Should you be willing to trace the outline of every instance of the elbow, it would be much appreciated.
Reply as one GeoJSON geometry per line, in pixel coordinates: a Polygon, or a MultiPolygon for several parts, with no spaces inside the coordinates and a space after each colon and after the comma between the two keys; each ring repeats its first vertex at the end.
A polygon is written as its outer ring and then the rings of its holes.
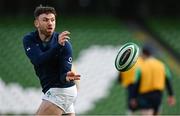
{"type": "Polygon", "coordinates": [[[33,58],[32,57],[31,62],[33,65],[38,65],[42,64],[42,61],[37,58],[33,58]]]}

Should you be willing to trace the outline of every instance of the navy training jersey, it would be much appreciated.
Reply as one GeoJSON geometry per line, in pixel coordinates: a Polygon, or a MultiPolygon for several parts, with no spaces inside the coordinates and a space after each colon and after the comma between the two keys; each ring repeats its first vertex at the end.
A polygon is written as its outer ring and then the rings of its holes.
{"type": "Polygon", "coordinates": [[[42,90],[44,93],[50,89],[51,88],[56,88],[54,87],[60,88],[64,88],[73,86],[75,84],[73,81],[67,82],[66,79],[67,72],[71,70],[72,64],[72,47],[69,41],[67,41],[65,42],[65,46],[61,46],[58,42],[58,36],[59,34],[55,32],[52,35],[50,41],[45,43],[40,40],[39,35],[37,31],[29,33],[23,37],[23,43],[26,55],[27,55],[34,67],[36,74],[39,78],[41,86],[42,86],[42,90]]]}

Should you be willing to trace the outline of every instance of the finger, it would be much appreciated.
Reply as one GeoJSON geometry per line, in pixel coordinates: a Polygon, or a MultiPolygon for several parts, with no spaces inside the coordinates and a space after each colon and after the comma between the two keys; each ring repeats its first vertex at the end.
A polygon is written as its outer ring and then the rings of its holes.
{"type": "Polygon", "coordinates": [[[62,44],[63,43],[66,41],[69,41],[67,40],[71,38],[68,36],[61,36],[60,38],[59,36],[59,40],[62,44]]]}
{"type": "Polygon", "coordinates": [[[80,75],[72,75],[74,76],[70,75],[69,74],[68,79],[72,81],[73,80],[80,80],[80,75]]]}
{"type": "Polygon", "coordinates": [[[64,31],[61,33],[65,33],[70,34],[70,32],[68,31],[64,31]]]}
{"type": "Polygon", "coordinates": [[[70,37],[68,36],[64,36],[63,40],[64,39],[70,39],[70,37]]]}
{"type": "Polygon", "coordinates": [[[71,33],[69,31],[65,31],[60,34],[61,36],[68,35],[71,33]]]}
{"type": "Polygon", "coordinates": [[[80,77],[74,77],[74,80],[80,80],[80,77]]]}
{"type": "Polygon", "coordinates": [[[76,77],[81,77],[81,75],[77,74],[78,75],[73,75],[76,77]]]}
{"type": "Polygon", "coordinates": [[[67,34],[72,34],[68,31],[63,31],[67,34]]]}
{"type": "Polygon", "coordinates": [[[74,80],[80,80],[81,75],[75,75],[74,78],[74,80]]]}
{"type": "Polygon", "coordinates": [[[74,72],[70,71],[68,73],[67,71],[67,76],[72,76],[70,77],[75,76],[74,72]]]}
{"type": "Polygon", "coordinates": [[[60,44],[64,45],[66,40],[67,41],[69,40],[65,38],[60,40],[60,44]]]}
{"type": "Polygon", "coordinates": [[[64,38],[64,36],[67,36],[71,33],[69,32],[63,32],[59,34],[58,38],[64,38]]]}
{"type": "Polygon", "coordinates": [[[60,34],[58,38],[65,38],[65,37],[69,39],[70,37],[66,34],[61,34],[61,36],[60,34]]]}
{"type": "Polygon", "coordinates": [[[73,76],[69,76],[68,78],[71,82],[72,80],[73,82],[74,78],[73,76]]]}

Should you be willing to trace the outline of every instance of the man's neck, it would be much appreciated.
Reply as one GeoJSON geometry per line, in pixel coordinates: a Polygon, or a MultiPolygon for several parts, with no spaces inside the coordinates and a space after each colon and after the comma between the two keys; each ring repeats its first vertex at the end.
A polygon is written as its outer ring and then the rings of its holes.
{"type": "Polygon", "coordinates": [[[39,33],[39,38],[40,36],[41,41],[46,42],[48,42],[50,40],[51,36],[47,36],[41,33],[39,33]]]}

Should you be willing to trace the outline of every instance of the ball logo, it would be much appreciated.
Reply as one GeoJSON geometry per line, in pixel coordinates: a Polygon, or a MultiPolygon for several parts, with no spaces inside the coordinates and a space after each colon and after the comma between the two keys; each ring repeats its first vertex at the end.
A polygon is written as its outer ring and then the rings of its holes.
{"type": "Polygon", "coordinates": [[[131,50],[130,49],[126,50],[122,55],[122,58],[120,59],[119,64],[122,65],[127,61],[129,56],[130,56],[131,50]]]}
{"type": "Polygon", "coordinates": [[[138,58],[139,54],[139,47],[134,43],[127,43],[123,45],[119,50],[116,57],[115,62],[115,66],[118,71],[126,71],[130,69],[136,62],[138,58]]]}

